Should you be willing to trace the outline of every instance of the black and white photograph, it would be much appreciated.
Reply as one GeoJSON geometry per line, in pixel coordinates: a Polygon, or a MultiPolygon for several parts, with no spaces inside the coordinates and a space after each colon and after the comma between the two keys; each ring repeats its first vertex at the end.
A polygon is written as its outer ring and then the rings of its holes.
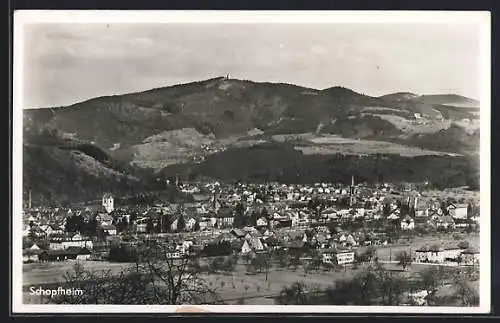
{"type": "Polygon", "coordinates": [[[13,312],[146,313],[175,312],[186,308],[203,312],[438,313],[486,313],[490,311],[490,87],[491,53],[489,12],[405,11],[288,12],[200,11],[17,11],[14,16],[14,52],[12,270],[13,312]]]}

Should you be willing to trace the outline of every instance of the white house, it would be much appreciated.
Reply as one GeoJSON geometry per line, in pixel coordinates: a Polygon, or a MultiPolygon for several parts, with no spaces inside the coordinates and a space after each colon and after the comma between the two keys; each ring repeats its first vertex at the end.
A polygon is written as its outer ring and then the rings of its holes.
{"type": "Polygon", "coordinates": [[[193,230],[196,223],[196,219],[192,218],[190,218],[185,222],[186,224],[186,228],[189,232],[189,230],[193,230]]]}
{"type": "Polygon", "coordinates": [[[428,263],[426,262],[435,263],[442,263],[446,261],[453,261],[462,255],[461,254],[464,250],[457,247],[453,248],[444,248],[437,246],[433,246],[429,247],[425,246],[415,251],[415,262],[419,262],[428,263]]]}
{"type": "Polygon", "coordinates": [[[102,201],[102,205],[105,209],[107,213],[111,213],[114,209],[114,199],[111,193],[105,193],[103,196],[102,201]]]}
{"type": "Polygon", "coordinates": [[[117,234],[117,230],[116,226],[115,226],[111,224],[104,224],[100,226],[101,230],[106,234],[111,235],[115,235],[117,234]]]}
{"type": "Polygon", "coordinates": [[[449,215],[453,218],[456,219],[466,219],[468,214],[468,209],[466,204],[460,204],[454,205],[456,204],[452,204],[448,206],[449,215]]]}
{"type": "Polygon", "coordinates": [[[260,227],[267,226],[267,219],[264,217],[260,217],[262,218],[257,219],[256,223],[257,227],[260,227]]]}
{"type": "Polygon", "coordinates": [[[451,216],[443,216],[439,218],[438,218],[436,222],[436,227],[445,229],[454,228],[455,226],[455,222],[451,216]]]}
{"type": "Polygon", "coordinates": [[[352,263],[354,262],[354,251],[350,250],[346,250],[333,248],[331,249],[326,249],[322,251],[322,259],[323,263],[333,263],[341,265],[352,263]]]}
{"type": "Polygon", "coordinates": [[[250,245],[247,240],[245,240],[242,246],[241,250],[241,254],[243,255],[247,254],[252,251],[252,247],[251,249],[250,245]]]}
{"type": "Polygon", "coordinates": [[[401,222],[401,229],[404,230],[414,230],[415,226],[415,222],[414,219],[409,216],[406,216],[401,222]]]}
{"type": "Polygon", "coordinates": [[[478,250],[471,248],[469,248],[461,253],[461,264],[472,266],[479,264],[480,254],[478,250]]]}
{"type": "Polygon", "coordinates": [[[67,239],[62,241],[61,244],[62,249],[66,249],[70,247],[79,247],[86,248],[90,250],[94,249],[93,248],[93,244],[92,240],[85,238],[79,234],[75,234],[71,239],[67,239]]]}

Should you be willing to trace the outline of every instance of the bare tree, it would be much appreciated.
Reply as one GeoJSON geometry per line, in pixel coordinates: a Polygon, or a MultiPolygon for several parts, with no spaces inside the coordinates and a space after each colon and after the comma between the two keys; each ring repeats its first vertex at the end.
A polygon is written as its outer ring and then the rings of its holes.
{"type": "Polygon", "coordinates": [[[218,301],[217,293],[211,288],[205,279],[201,278],[197,271],[190,266],[192,259],[185,257],[176,260],[169,255],[172,250],[167,246],[155,242],[144,248],[139,253],[139,261],[146,272],[151,274],[153,278],[153,286],[154,296],[157,304],[197,304],[209,301],[218,301]]]}
{"type": "Polygon", "coordinates": [[[412,259],[411,255],[407,252],[405,251],[401,251],[396,255],[396,259],[398,262],[398,263],[402,268],[404,271],[412,263],[412,259]]]}
{"type": "Polygon", "coordinates": [[[286,305],[304,305],[308,304],[308,298],[307,294],[308,294],[307,286],[302,282],[296,282],[290,286],[284,288],[281,292],[278,298],[279,304],[286,305]]]}
{"type": "Polygon", "coordinates": [[[479,305],[479,296],[476,290],[470,286],[469,281],[468,283],[467,274],[461,273],[455,277],[453,282],[456,290],[455,296],[459,301],[462,306],[475,306],[479,305]]]}
{"type": "Polygon", "coordinates": [[[425,290],[427,294],[426,299],[428,305],[436,305],[436,294],[439,289],[445,284],[445,279],[447,278],[447,274],[442,266],[432,266],[423,270],[419,272],[419,274],[421,279],[420,284],[421,282],[421,287],[425,290]]]}

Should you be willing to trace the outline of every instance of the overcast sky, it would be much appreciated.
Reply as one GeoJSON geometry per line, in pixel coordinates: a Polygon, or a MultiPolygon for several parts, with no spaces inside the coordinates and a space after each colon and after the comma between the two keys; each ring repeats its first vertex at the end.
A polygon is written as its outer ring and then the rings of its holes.
{"type": "Polygon", "coordinates": [[[49,24],[38,23],[24,26],[24,106],[30,108],[67,105],[99,96],[125,93],[223,76],[231,72],[231,77],[256,81],[285,82],[320,89],[339,85],[370,95],[376,96],[401,91],[413,92],[419,94],[454,93],[479,99],[479,28],[472,25],[346,24],[298,24],[292,25],[274,24],[146,24],[49,24]]]}

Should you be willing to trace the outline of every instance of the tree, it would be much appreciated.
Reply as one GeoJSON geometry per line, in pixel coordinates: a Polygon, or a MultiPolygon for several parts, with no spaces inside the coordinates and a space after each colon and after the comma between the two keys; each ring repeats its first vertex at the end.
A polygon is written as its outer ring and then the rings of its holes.
{"type": "Polygon", "coordinates": [[[279,268],[283,269],[287,268],[288,264],[288,255],[281,249],[274,255],[276,259],[277,259],[279,268]]]}
{"type": "Polygon", "coordinates": [[[216,257],[210,262],[209,267],[210,271],[214,273],[224,270],[224,265],[225,261],[223,257],[216,257]]]}
{"type": "Polygon", "coordinates": [[[383,305],[389,305],[396,306],[401,304],[403,297],[405,293],[409,288],[406,279],[398,275],[393,272],[385,270],[381,265],[376,265],[376,272],[379,282],[379,293],[382,298],[383,305]]]}
{"type": "Polygon", "coordinates": [[[244,203],[238,202],[234,210],[234,219],[233,226],[237,228],[241,228],[245,226],[247,223],[246,219],[245,218],[245,208],[243,204],[244,203]]]}
{"type": "Polygon", "coordinates": [[[416,214],[416,211],[414,205],[411,205],[410,210],[409,208],[409,213],[410,217],[415,218],[416,214]]]}
{"type": "Polygon", "coordinates": [[[302,282],[296,282],[289,286],[284,288],[280,293],[278,299],[278,303],[282,305],[308,305],[308,296],[307,298],[308,293],[307,286],[302,282]]]}
{"type": "Polygon", "coordinates": [[[127,268],[116,274],[112,274],[110,270],[104,271],[92,271],[87,269],[79,263],[76,263],[71,270],[65,273],[61,285],[70,288],[83,290],[83,293],[74,293],[70,295],[62,294],[50,299],[51,302],[58,304],[125,304],[129,305],[140,304],[159,304],[160,302],[155,299],[149,288],[151,284],[150,277],[133,266],[127,268]]]}
{"type": "Polygon", "coordinates": [[[448,208],[448,203],[447,205],[446,201],[442,201],[440,205],[440,208],[444,216],[445,215],[449,215],[449,212],[447,206],[448,208]]]}
{"type": "Polygon", "coordinates": [[[455,291],[455,296],[459,301],[462,306],[475,306],[479,305],[479,296],[476,290],[469,285],[466,275],[460,274],[455,277],[454,282],[456,293],[455,291]]]}
{"type": "Polygon", "coordinates": [[[407,266],[411,265],[412,261],[412,257],[411,256],[408,252],[404,251],[402,251],[396,254],[396,260],[401,267],[402,265],[403,270],[406,270],[407,266]]]}
{"type": "Polygon", "coordinates": [[[186,228],[186,223],[184,218],[184,214],[182,213],[180,213],[177,220],[177,232],[181,232],[185,230],[186,228]]]}
{"type": "Polygon", "coordinates": [[[419,272],[421,287],[425,290],[427,294],[426,299],[428,305],[435,305],[436,299],[436,294],[439,289],[444,285],[444,281],[446,277],[446,274],[442,266],[431,266],[426,268],[419,272]]]}
{"type": "Polygon", "coordinates": [[[266,207],[263,207],[262,211],[261,212],[261,217],[263,217],[267,219],[268,221],[269,219],[269,213],[266,207]]]}
{"type": "Polygon", "coordinates": [[[249,224],[250,226],[254,226],[254,228],[257,224],[257,221],[259,217],[259,213],[258,213],[254,211],[250,215],[249,224]]]}
{"type": "Polygon", "coordinates": [[[391,207],[389,202],[385,202],[387,203],[384,203],[383,210],[383,214],[386,218],[387,217],[391,214],[391,207]]]}
{"type": "Polygon", "coordinates": [[[467,241],[461,241],[458,245],[459,248],[461,249],[465,249],[469,248],[469,242],[467,241]]]}
{"type": "Polygon", "coordinates": [[[170,250],[169,246],[165,246],[156,241],[152,241],[148,246],[141,246],[139,254],[139,264],[152,278],[154,285],[151,287],[154,298],[163,304],[196,304],[205,303],[208,301],[218,300],[218,296],[214,289],[209,287],[206,280],[200,277],[197,271],[191,267],[192,259],[188,258],[174,259],[168,257],[170,250]]]}
{"type": "Polygon", "coordinates": [[[196,221],[195,225],[194,226],[194,231],[200,231],[200,226],[199,221],[196,221]]]}
{"type": "Polygon", "coordinates": [[[149,233],[153,233],[154,229],[154,226],[153,221],[151,217],[150,216],[147,220],[146,225],[146,232],[149,233]]]}
{"type": "Polygon", "coordinates": [[[289,262],[289,266],[293,267],[293,268],[295,271],[300,264],[300,256],[297,254],[291,257],[289,262]]]}
{"type": "Polygon", "coordinates": [[[372,246],[369,246],[363,253],[357,254],[356,255],[356,261],[361,263],[366,262],[371,262],[371,261],[376,254],[376,248],[372,246]]]}

